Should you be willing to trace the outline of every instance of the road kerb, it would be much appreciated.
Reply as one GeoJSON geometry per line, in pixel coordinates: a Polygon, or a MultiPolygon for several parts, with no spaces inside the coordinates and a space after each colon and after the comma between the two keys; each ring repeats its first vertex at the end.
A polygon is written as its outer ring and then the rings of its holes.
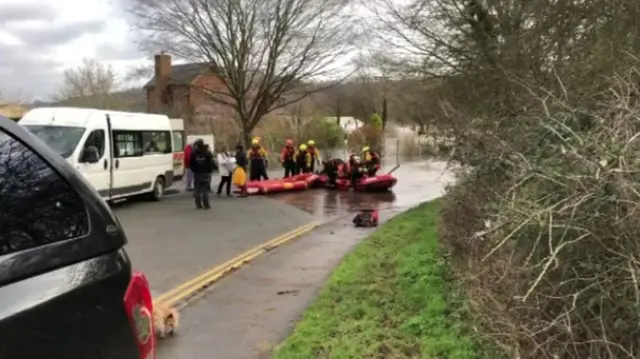
{"type": "Polygon", "coordinates": [[[199,292],[202,288],[206,287],[219,280],[231,272],[239,268],[243,265],[274,248],[303,235],[307,233],[320,225],[320,222],[314,221],[293,230],[275,238],[213,268],[154,298],[154,303],[161,303],[164,305],[173,306],[199,292]]]}

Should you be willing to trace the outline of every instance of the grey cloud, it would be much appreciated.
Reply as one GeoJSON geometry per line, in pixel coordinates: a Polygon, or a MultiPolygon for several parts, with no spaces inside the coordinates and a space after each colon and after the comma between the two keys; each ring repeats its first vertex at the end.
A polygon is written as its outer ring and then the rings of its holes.
{"type": "Polygon", "coordinates": [[[45,29],[39,28],[13,28],[9,27],[8,30],[12,35],[24,42],[27,46],[36,48],[41,47],[52,47],[67,43],[86,34],[94,34],[99,33],[106,28],[106,23],[102,20],[96,20],[94,21],[81,22],[49,27],[45,29]]]}
{"type": "Polygon", "coordinates": [[[41,99],[46,99],[55,91],[56,87],[62,80],[61,63],[41,57],[26,46],[19,46],[7,45],[0,43],[0,74],[2,90],[9,92],[17,91],[29,94],[41,99]]]}
{"type": "Polygon", "coordinates": [[[53,21],[57,14],[55,9],[51,5],[33,2],[13,3],[1,4],[0,26],[1,26],[11,23],[34,20],[47,21],[53,21]]]}

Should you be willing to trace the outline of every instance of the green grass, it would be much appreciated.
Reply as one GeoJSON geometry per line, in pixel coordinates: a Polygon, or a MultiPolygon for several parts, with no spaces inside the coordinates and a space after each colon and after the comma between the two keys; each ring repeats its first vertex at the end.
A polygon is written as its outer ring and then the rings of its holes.
{"type": "Polygon", "coordinates": [[[420,206],[391,220],[359,245],[342,263],[332,275],[316,302],[309,308],[291,335],[274,352],[273,359],[313,359],[317,358],[348,359],[382,358],[467,359],[477,358],[474,340],[469,336],[462,318],[459,298],[453,302],[446,278],[447,270],[439,248],[436,225],[439,207],[435,201],[420,206]]]}

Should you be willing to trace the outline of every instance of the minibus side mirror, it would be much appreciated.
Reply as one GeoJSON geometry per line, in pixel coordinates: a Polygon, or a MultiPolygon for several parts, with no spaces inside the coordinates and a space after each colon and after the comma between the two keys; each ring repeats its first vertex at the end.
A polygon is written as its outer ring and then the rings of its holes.
{"type": "Polygon", "coordinates": [[[98,149],[94,146],[88,146],[88,147],[84,149],[81,157],[80,162],[85,163],[97,163],[99,160],[99,156],[98,149]]]}

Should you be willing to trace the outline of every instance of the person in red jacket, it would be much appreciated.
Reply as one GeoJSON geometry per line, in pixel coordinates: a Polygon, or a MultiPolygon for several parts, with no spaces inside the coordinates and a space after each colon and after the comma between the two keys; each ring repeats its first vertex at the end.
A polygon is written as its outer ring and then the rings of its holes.
{"type": "Polygon", "coordinates": [[[296,170],[295,155],[296,151],[293,140],[287,139],[284,147],[281,152],[280,159],[281,163],[285,170],[284,175],[285,178],[295,175],[297,173],[296,170]]]}
{"type": "Polygon", "coordinates": [[[192,153],[193,148],[191,144],[187,144],[185,147],[184,152],[184,165],[186,180],[187,181],[186,186],[186,190],[188,191],[192,191],[194,182],[193,173],[190,168],[190,160],[192,153]]]}

